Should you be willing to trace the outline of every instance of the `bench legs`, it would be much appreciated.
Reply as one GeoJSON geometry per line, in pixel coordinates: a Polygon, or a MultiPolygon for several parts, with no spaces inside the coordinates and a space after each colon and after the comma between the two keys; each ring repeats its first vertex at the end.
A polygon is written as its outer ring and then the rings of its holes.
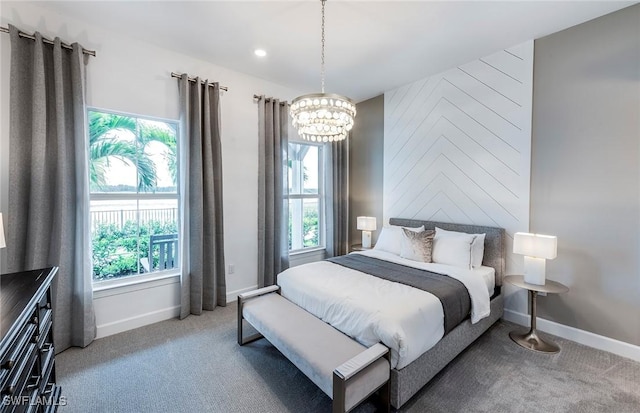
{"type": "Polygon", "coordinates": [[[280,291],[280,287],[276,285],[272,286],[266,287],[246,293],[238,295],[237,308],[238,313],[237,314],[237,341],[240,346],[257,340],[263,337],[262,334],[258,333],[253,334],[246,337],[243,336],[243,305],[247,300],[267,294],[280,291]]]}
{"type": "Polygon", "coordinates": [[[390,378],[379,390],[379,411],[390,413],[390,391],[391,393],[390,384],[390,378]]]}
{"type": "MultiPolygon", "coordinates": [[[[386,358],[388,368],[390,364],[390,353],[388,349],[381,344],[376,344],[335,369],[333,373],[333,396],[332,413],[346,413],[346,389],[348,381],[352,379],[377,360],[382,357],[386,358]]],[[[378,392],[378,402],[377,411],[390,413],[390,374],[384,383],[379,387],[374,389],[365,397],[348,410],[350,410],[354,408],[374,393],[378,392]]]]}
{"type": "MultiPolygon", "coordinates": [[[[332,405],[332,413],[346,413],[345,407],[346,385],[345,381],[341,380],[334,373],[333,380],[333,389],[334,393],[332,405]]],[[[390,380],[389,380],[377,390],[378,394],[377,405],[377,411],[382,412],[390,413],[390,380]]],[[[371,394],[376,393],[375,389],[371,394]]]]}

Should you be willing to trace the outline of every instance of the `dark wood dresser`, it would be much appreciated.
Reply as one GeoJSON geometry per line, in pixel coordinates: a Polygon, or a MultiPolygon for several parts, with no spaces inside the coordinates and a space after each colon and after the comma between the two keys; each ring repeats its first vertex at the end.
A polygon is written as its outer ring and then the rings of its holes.
{"type": "Polygon", "coordinates": [[[23,413],[44,413],[55,412],[60,402],[61,388],[55,384],[55,374],[53,338],[53,323],[51,297],[51,284],[58,270],[57,266],[52,268],[0,275],[0,385],[2,400],[0,407],[0,412],[23,413]]]}

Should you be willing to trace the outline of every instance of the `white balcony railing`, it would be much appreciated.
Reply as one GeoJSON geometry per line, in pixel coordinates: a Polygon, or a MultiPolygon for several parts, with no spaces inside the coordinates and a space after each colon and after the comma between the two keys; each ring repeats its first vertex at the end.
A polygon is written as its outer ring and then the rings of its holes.
{"type": "Polygon", "coordinates": [[[141,210],[129,209],[105,210],[91,211],[91,229],[93,234],[99,225],[107,225],[111,224],[115,225],[117,229],[122,229],[127,222],[138,222],[140,226],[148,224],[152,221],[161,222],[169,222],[176,223],[178,218],[178,212],[177,208],[164,208],[160,209],[147,209],[141,210]]]}

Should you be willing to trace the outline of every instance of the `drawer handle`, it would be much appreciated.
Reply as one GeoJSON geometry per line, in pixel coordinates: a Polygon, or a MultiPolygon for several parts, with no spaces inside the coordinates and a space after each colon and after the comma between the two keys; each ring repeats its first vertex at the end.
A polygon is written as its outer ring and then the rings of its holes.
{"type": "Polygon", "coordinates": [[[31,376],[31,381],[35,380],[35,382],[27,385],[27,390],[30,391],[39,388],[40,384],[41,378],[40,376],[31,376]]]}
{"type": "Polygon", "coordinates": [[[41,309],[51,309],[51,304],[52,303],[48,302],[43,306],[41,306],[39,305],[40,310],[41,309]]]}
{"type": "Polygon", "coordinates": [[[3,388],[2,394],[3,396],[8,395],[12,395],[15,391],[17,386],[17,382],[13,382],[15,383],[10,383],[4,390],[3,388]]]}
{"type": "Polygon", "coordinates": [[[35,325],[30,325],[25,333],[15,347],[12,353],[2,365],[2,369],[11,369],[15,365],[19,358],[25,346],[29,339],[33,334],[36,327],[35,325]]]}
{"type": "Polygon", "coordinates": [[[17,389],[23,371],[25,371],[30,361],[34,359],[32,357],[35,345],[31,344],[29,349],[21,361],[21,365],[14,372],[13,376],[7,386],[2,391],[2,395],[10,395],[14,393],[17,389]]]}

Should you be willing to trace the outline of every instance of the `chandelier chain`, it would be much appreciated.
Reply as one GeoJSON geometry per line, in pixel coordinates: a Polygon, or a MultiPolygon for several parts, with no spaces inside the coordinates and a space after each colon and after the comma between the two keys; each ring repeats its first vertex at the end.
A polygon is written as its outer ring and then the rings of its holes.
{"type": "Polygon", "coordinates": [[[322,5],[322,9],[321,14],[322,14],[321,29],[321,90],[323,94],[325,91],[325,4],[326,0],[321,0],[322,5]]]}
{"type": "Polygon", "coordinates": [[[346,139],[353,127],[356,114],[356,105],[349,98],[336,94],[325,94],[325,6],[326,0],[321,0],[321,79],[322,93],[312,93],[299,96],[293,100],[290,106],[290,112],[293,127],[297,129],[298,135],[303,139],[315,142],[337,142],[346,139]]]}

